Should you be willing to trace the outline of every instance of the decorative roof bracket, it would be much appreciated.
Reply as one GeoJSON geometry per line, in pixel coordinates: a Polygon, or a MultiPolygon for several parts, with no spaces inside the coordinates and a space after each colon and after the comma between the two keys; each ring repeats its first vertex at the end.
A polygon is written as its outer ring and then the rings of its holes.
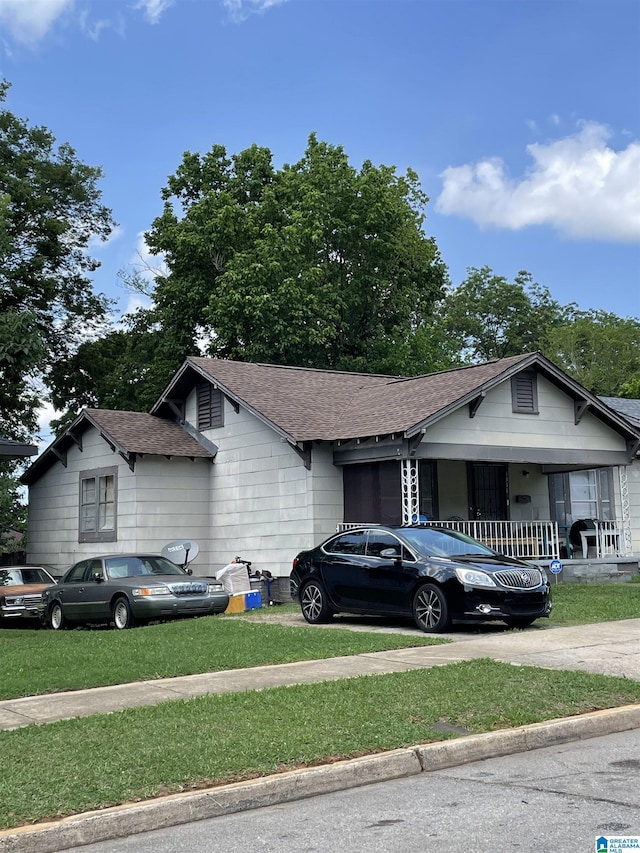
{"type": "Polygon", "coordinates": [[[575,423],[577,426],[580,422],[584,413],[586,412],[589,407],[588,401],[583,399],[574,401],[574,417],[575,423]]]}
{"type": "Polygon", "coordinates": [[[474,418],[480,406],[484,400],[486,396],[486,392],[482,391],[476,398],[469,402],[469,417],[474,418]]]}
{"type": "Polygon", "coordinates": [[[406,451],[407,457],[414,457],[426,431],[422,430],[410,437],[405,439],[406,451]]]}
{"type": "Polygon", "coordinates": [[[180,423],[185,422],[184,402],[175,400],[169,398],[165,398],[164,402],[167,404],[180,423]]]}
{"type": "Polygon", "coordinates": [[[54,446],[52,446],[51,451],[58,459],[65,468],[67,467],[67,454],[66,449],[61,451],[54,446]]]}
{"type": "Polygon", "coordinates": [[[302,442],[302,446],[299,444],[289,444],[302,460],[306,469],[311,470],[311,442],[306,442],[302,442]]]}

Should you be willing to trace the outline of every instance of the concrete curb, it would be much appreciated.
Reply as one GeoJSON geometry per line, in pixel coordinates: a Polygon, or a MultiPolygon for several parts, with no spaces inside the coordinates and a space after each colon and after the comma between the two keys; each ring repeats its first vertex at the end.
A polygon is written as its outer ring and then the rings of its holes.
{"type": "Polygon", "coordinates": [[[640,704],[572,717],[392,751],[322,766],[303,769],[200,791],[167,796],[149,801],[80,814],[54,822],[0,832],[0,853],[54,853],[76,847],[200,820],[288,802],[383,781],[389,781],[486,759],[624,731],[640,727],[640,704]]]}

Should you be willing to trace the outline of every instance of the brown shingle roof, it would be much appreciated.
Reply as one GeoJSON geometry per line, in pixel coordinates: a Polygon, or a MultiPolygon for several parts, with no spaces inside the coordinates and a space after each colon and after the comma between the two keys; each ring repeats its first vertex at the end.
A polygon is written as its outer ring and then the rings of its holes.
{"type": "Polygon", "coordinates": [[[523,362],[532,359],[530,354],[412,378],[350,373],[190,357],[187,362],[238,400],[264,417],[297,441],[347,439],[407,431],[523,362]]]}
{"type": "Polygon", "coordinates": [[[170,457],[213,458],[213,454],[197,441],[181,426],[150,414],[144,413],[113,410],[84,409],[69,427],[54,440],[22,475],[21,482],[29,485],[35,481],[64,455],[73,442],[73,436],[79,435],[89,426],[96,428],[108,442],[127,457],[139,454],[160,455],[170,457]]]}
{"type": "Polygon", "coordinates": [[[211,453],[202,446],[179,425],[147,413],[112,410],[86,409],[83,414],[118,445],[120,449],[128,453],[190,457],[211,457],[211,453]]]}

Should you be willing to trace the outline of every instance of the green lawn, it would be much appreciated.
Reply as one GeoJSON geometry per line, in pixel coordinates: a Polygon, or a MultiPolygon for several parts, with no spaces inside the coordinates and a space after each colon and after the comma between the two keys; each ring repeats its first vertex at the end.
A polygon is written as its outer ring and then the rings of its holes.
{"type": "MultiPolygon", "coordinates": [[[[357,632],[341,629],[322,630],[305,627],[287,627],[276,622],[278,615],[300,611],[292,604],[248,613],[245,618],[211,617],[154,625],[121,632],[103,628],[56,632],[15,627],[0,630],[0,699],[165,677],[347,655],[443,642],[416,630],[410,635],[357,632]]],[[[540,628],[640,617],[640,583],[567,584],[553,584],[554,607],[551,618],[536,623],[540,628]]],[[[407,619],[403,624],[411,629],[413,623],[407,619]]]]}
{"type": "Polygon", "coordinates": [[[640,617],[640,582],[580,583],[560,583],[556,584],[552,581],[553,610],[549,622],[549,626],[584,624],[640,617]]]}
{"type": "Polygon", "coordinates": [[[512,666],[487,660],[475,660],[425,670],[198,698],[0,733],[0,827],[5,828],[130,801],[349,757],[454,737],[433,729],[441,721],[478,733],[640,701],[640,683],[620,678],[512,666]]]}
{"type": "Polygon", "coordinates": [[[411,636],[391,634],[354,632],[347,630],[320,630],[214,616],[152,625],[127,631],[117,631],[106,628],[58,631],[11,628],[0,630],[0,699],[198,673],[334,657],[444,642],[417,631],[411,636]]]}

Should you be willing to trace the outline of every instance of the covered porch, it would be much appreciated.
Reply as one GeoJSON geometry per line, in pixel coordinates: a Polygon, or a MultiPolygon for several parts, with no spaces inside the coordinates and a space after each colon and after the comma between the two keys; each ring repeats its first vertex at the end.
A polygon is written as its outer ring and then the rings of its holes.
{"type": "Polygon", "coordinates": [[[347,466],[344,470],[344,522],[339,529],[367,523],[410,524],[433,524],[462,532],[509,556],[547,563],[552,560],[619,560],[632,557],[633,551],[630,523],[626,466],[597,469],[578,469],[574,472],[547,470],[539,464],[417,459],[347,466]]]}

